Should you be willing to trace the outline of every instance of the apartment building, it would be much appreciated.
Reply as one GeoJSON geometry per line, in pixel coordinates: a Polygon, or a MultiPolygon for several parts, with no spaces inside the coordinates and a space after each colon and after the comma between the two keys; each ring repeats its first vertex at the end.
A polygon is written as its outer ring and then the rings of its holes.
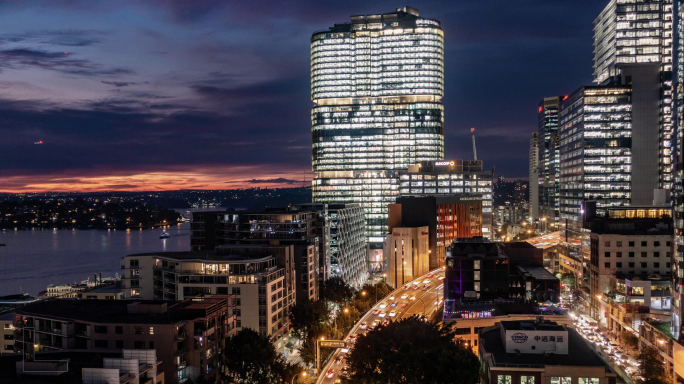
{"type": "Polygon", "coordinates": [[[329,275],[330,257],[328,233],[324,211],[315,209],[290,207],[286,208],[272,208],[262,211],[214,212],[193,212],[191,227],[191,245],[193,251],[211,251],[222,245],[251,245],[294,246],[294,260],[296,279],[296,300],[317,300],[319,296],[319,285],[321,278],[329,275]]]}
{"type": "MultiPolygon", "coordinates": [[[[596,318],[603,317],[599,310],[601,294],[611,294],[617,291],[617,276],[630,276],[645,279],[653,275],[663,277],[671,275],[672,245],[674,231],[671,218],[671,209],[667,207],[640,207],[633,206],[622,208],[608,208],[605,213],[607,217],[595,216],[586,225],[590,231],[590,284],[592,315],[596,318]]],[[[650,307],[650,302],[644,304],[650,307]]]]}
{"type": "MultiPolygon", "coordinates": [[[[273,336],[276,347],[281,348],[286,344],[289,322],[288,317],[291,307],[295,304],[296,296],[295,291],[294,246],[221,246],[213,251],[166,252],[129,255],[122,258],[124,296],[128,299],[157,300],[183,300],[199,295],[236,295],[235,306],[236,325],[237,329],[248,328],[273,336]]],[[[313,252],[308,256],[314,258],[313,252]]]]}
{"type": "Polygon", "coordinates": [[[14,322],[15,330],[15,350],[29,361],[38,360],[42,352],[66,350],[88,350],[93,352],[124,349],[141,350],[156,350],[160,369],[165,375],[165,382],[175,384],[190,379],[196,380],[202,376],[209,382],[214,381],[220,367],[220,355],[226,338],[235,334],[235,295],[216,295],[209,298],[195,297],[175,304],[163,301],[81,300],[65,299],[40,301],[17,309],[14,322]]]}
{"type": "Polygon", "coordinates": [[[0,313],[0,354],[9,354],[14,353],[14,316],[15,316],[13,311],[5,311],[0,313]]]}

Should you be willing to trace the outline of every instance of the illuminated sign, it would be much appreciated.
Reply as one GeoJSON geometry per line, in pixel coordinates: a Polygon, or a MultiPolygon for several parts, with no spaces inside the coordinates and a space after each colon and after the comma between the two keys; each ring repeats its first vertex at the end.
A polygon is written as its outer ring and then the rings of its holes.
{"type": "Polygon", "coordinates": [[[427,25],[439,27],[440,26],[439,22],[433,20],[421,19],[417,19],[416,21],[416,25],[422,26],[426,26],[427,25]]]}
{"type": "Polygon", "coordinates": [[[456,163],[453,161],[438,161],[433,164],[436,166],[452,166],[456,163]]]}
{"type": "Polygon", "coordinates": [[[524,343],[528,340],[528,336],[526,334],[522,333],[516,333],[511,336],[512,341],[516,343],[524,343]]]}
{"type": "Polygon", "coordinates": [[[340,348],[345,348],[346,346],[346,342],[342,341],[320,341],[320,347],[340,348]]]}

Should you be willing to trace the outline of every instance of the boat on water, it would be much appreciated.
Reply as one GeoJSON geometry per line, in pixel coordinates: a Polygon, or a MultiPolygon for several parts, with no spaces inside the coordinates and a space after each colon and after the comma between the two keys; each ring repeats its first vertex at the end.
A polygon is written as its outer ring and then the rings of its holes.
{"type": "Polygon", "coordinates": [[[172,237],[171,236],[168,232],[164,231],[160,234],[160,239],[164,239],[172,237]]]}

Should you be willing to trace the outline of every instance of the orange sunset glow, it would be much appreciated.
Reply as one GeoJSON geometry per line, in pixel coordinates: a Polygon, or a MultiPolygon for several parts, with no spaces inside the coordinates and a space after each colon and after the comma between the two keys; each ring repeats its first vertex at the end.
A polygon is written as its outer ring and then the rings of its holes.
{"type": "Polygon", "coordinates": [[[52,174],[0,177],[0,192],[14,193],[29,192],[90,192],[113,191],[155,191],[189,189],[232,189],[257,187],[280,188],[310,186],[312,175],[311,170],[301,170],[297,172],[264,172],[265,168],[275,169],[272,165],[266,166],[238,166],[185,168],[181,169],[177,167],[163,170],[158,172],[128,173],[120,171],[97,171],[101,175],[95,176],[87,175],[86,170],[81,173],[73,172],[61,174],[52,174]],[[303,182],[306,174],[306,183],[303,182]]]}

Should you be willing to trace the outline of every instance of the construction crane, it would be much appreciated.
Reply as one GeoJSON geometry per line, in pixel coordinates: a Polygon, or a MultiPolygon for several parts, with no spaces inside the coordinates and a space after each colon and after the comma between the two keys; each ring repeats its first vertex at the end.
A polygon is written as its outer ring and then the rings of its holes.
{"type": "Polygon", "coordinates": [[[476,149],[475,138],[474,131],[475,133],[475,128],[471,128],[472,140],[473,149],[474,155],[474,160],[477,160],[477,154],[476,149]]]}

